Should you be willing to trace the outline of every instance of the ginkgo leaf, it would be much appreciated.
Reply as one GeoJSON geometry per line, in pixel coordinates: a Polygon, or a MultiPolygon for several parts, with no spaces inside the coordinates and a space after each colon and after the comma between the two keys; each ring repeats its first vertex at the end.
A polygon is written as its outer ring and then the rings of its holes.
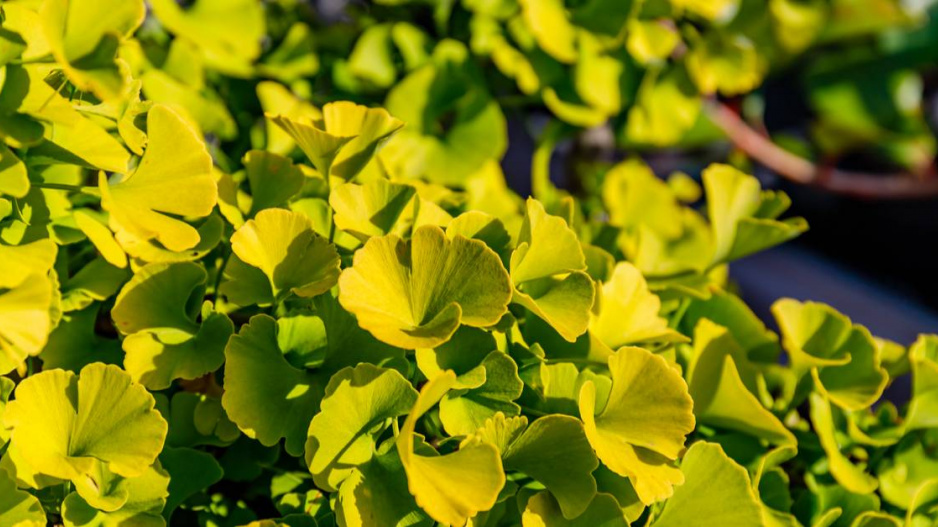
{"type": "Polygon", "coordinates": [[[905,424],[906,430],[925,429],[938,427],[938,371],[938,335],[920,335],[908,352],[911,364],[913,384],[911,398],[905,424]]]}
{"type": "Polygon", "coordinates": [[[6,409],[6,406],[15,387],[15,384],[13,380],[6,377],[0,377],[0,449],[4,448],[9,440],[10,432],[3,423],[3,416],[6,409]]]}
{"type": "MultiPolygon", "coordinates": [[[[267,209],[259,212],[254,219],[247,221],[231,238],[232,250],[242,262],[261,270],[267,278],[274,299],[279,300],[292,293],[301,297],[313,297],[323,293],[335,285],[339,275],[339,259],[335,248],[324,238],[315,233],[308,218],[303,214],[280,209],[267,209]]],[[[235,282],[225,287],[230,288],[237,287],[235,282]]]]}
{"type": "Polygon", "coordinates": [[[492,351],[497,349],[496,340],[492,334],[484,330],[463,325],[448,341],[432,349],[415,349],[415,356],[417,367],[426,378],[433,378],[447,370],[451,370],[457,375],[457,379],[452,388],[457,390],[478,388],[486,382],[486,369],[483,363],[492,351]]]}
{"type": "Polygon", "coordinates": [[[827,456],[830,472],[839,484],[850,491],[859,494],[865,494],[872,493],[877,487],[877,479],[865,472],[862,467],[855,465],[843,452],[836,435],[834,416],[834,410],[829,401],[821,395],[812,393],[810,397],[810,415],[814,430],[823,449],[827,456]]]}
{"type": "Polygon", "coordinates": [[[154,0],[152,4],[152,10],[159,22],[172,32],[195,43],[206,61],[214,68],[233,76],[248,77],[252,72],[252,62],[261,54],[261,44],[266,28],[263,6],[258,0],[198,0],[186,9],[171,0],[154,0]]]}
{"type": "Polygon", "coordinates": [[[138,238],[146,240],[154,239],[170,250],[181,251],[197,246],[200,238],[195,228],[182,221],[166,215],[204,217],[210,213],[217,200],[217,189],[211,173],[212,161],[201,138],[179,115],[163,105],[154,105],[147,115],[148,144],[142,159],[134,172],[111,184],[101,173],[99,184],[102,195],[102,206],[110,212],[110,225],[116,231],[126,231],[138,238]]]}
{"type": "Polygon", "coordinates": [[[482,327],[495,324],[507,310],[510,293],[509,278],[498,256],[482,242],[458,236],[450,241],[439,227],[425,226],[417,229],[408,243],[393,235],[371,238],[355,254],[352,267],[345,269],[339,279],[340,301],[345,309],[356,315],[360,325],[381,340],[398,347],[410,349],[435,347],[447,341],[461,324],[482,327]]]}
{"type": "Polygon", "coordinates": [[[169,522],[172,518],[172,514],[177,507],[189,498],[221,480],[224,474],[222,468],[211,454],[191,448],[179,448],[165,447],[159,458],[163,469],[169,474],[170,478],[166,503],[161,515],[169,522]]]}
{"type": "Polygon", "coordinates": [[[289,134],[321,174],[338,177],[347,181],[353,178],[366,166],[382,143],[403,126],[403,122],[394,118],[385,110],[366,107],[345,101],[326,104],[322,109],[321,123],[312,116],[293,118],[281,115],[271,116],[272,121],[289,134]]]}
{"type": "Polygon", "coordinates": [[[519,237],[517,247],[511,256],[510,265],[511,277],[514,287],[513,301],[524,306],[546,321],[566,339],[571,342],[586,331],[589,323],[589,310],[593,304],[594,290],[592,282],[586,272],[586,260],[581,246],[575,234],[562,218],[547,214],[542,204],[530,198],[526,205],[526,213],[519,237]]]}
{"type": "Polygon", "coordinates": [[[287,158],[266,151],[250,150],[244,157],[245,173],[250,186],[251,194],[251,206],[248,216],[254,216],[264,209],[281,206],[301,190],[306,179],[301,170],[287,158]]]}
{"type": "Polygon", "coordinates": [[[708,201],[708,213],[713,231],[714,247],[713,263],[731,261],[771,247],[792,239],[807,230],[807,224],[803,218],[780,220],[775,219],[787,209],[790,201],[785,194],[762,190],[759,182],[755,177],[747,175],[728,165],[713,164],[703,171],[702,177],[708,201]]]}
{"type": "Polygon", "coordinates": [[[0,373],[5,374],[17,367],[29,356],[38,355],[47,341],[52,322],[50,308],[53,298],[53,283],[45,274],[34,274],[25,277],[21,283],[10,289],[0,288],[0,373]]]}
{"type": "Polygon", "coordinates": [[[87,308],[66,313],[58,325],[50,334],[47,342],[40,354],[44,369],[59,368],[77,372],[90,363],[101,362],[108,364],[120,364],[124,356],[120,340],[104,338],[96,333],[95,329],[101,305],[92,305],[87,308]]]}
{"type": "Polygon", "coordinates": [[[265,315],[258,315],[251,318],[249,323],[242,326],[239,333],[229,339],[225,352],[225,391],[221,402],[231,420],[248,436],[256,439],[266,446],[276,445],[281,439],[285,439],[285,448],[290,455],[298,456],[303,453],[309,423],[318,410],[325,386],[323,381],[312,374],[294,367],[287,362],[278,344],[278,326],[274,319],[265,315]]]}
{"type": "Polygon", "coordinates": [[[367,527],[371,525],[385,525],[395,527],[427,527],[433,523],[417,505],[408,488],[407,477],[392,438],[381,444],[370,461],[354,469],[351,474],[342,484],[338,491],[335,510],[337,523],[344,527],[367,527]]]}
{"type": "Polygon", "coordinates": [[[335,211],[334,221],[337,227],[362,240],[366,240],[372,236],[380,236],[391,233],[400,234],[394,227],[412,201],[417,189],[409,185],[392,183],[382,178],[361,185],[353,184],[343,184],[333,189],[329,196],[329,203],[335,211]]]}
{"type": "MultiPolygon", "coordinates": [[[[23,457],[38,473],[62,479],[84,482],[104,471],[128,478],[140,476],[153,464],[163,444],[167,431],[167,423],[154,408],[155,400],[142,386],[133,383],[129,375],[115,366],[96,363],[84,367],[79,375],[61,370],[44,371],[21,382],[15,391],[16,399],[8,405],[4,417],[6,424],[12,428],[12,442],[23,457]]],[[[79,492],[88,486],[79,485],[79,492]]]]}
{"type": "Polygon", "coordinates": [[[0,470],[0,525],[19,526],[23,521],[28,526],[31,522],[35,522],[39,525],[46,525],[46,516],[41,504],[36,497],[25,491],[17,489],[15,480],[4,470],[0,470]]]}
{"type": "Polygon", "coordinates": [[[765,525],[760,501],[753,489],[748,473],[728,456],[718,444],[697,442],[688,449],[681,464],[684,483],[676,488],[673,495],[665,504],[663,509],[652,525],[663,527],[679,527],[689,525],[708,527],[753,527],[765,525]]]}
{"type": "Polygon", "coordinates": [[[571,519],[578,518],[589,508],[596,494],[596,481],[591,474],[599,465],[581,422],[574,417],[559,415],[549,415],[537,419],[514,439],[508,442],[507,448],[501,448],[505,470],[519,470],[543,484],[557,501],[564,518],[571,519]]]}
{"type": "Polygon", "coordinates": [[[756,372],[743,351],[726,329],[703,318],[698,324],[694,336],[693,356],[689,363],[687,375],[690,394],[694,402],[694,413],[699,423],[738,431],[759,437],[778,445],[798,445],[795,437],[776,416],[764,407],[756,395],[756,372]]]}
{"type": "Polygon", "coordinates": [[[336,489],[344,478],[348,476],[354,468],[370,461],[375,452],[375,436],[383,430],[389,420],[407,414],[416,401],[417,392],[398,371],[374,367],[369,364],[361,364],[356,367],[343,369],[331,378],[321,405],[321,410],[310,422],[306,447],[306,457],[309,469],[319,487],[328,490],[336,489]]]}
{"type": "Polygon", "coordinates": [[[323,119],[320,111],[308,102],[298,97],[287,88],[279,83],[271,81],[263,81],[257,84],[257,95],[267,120],[266,125],[267,139],[266,146],[268,151],[281,155],[287,155],[295,146],[295,142],[289,134],[273,122],[274,116],[283,116],[289,119],[298,120],[307,115],[313,122],[323,119]]]}
{"type": "Polygon", "coordinates": [[[574,518],[569,519],[562,514],[562,510],[556,498],[547,492],[540,492],[531,497],[528,501],[522,516],[523,527],[591,527],[595,526],[610,527],[627,527],[629,524],[613,495],[602,493],[596,494],[582,513],[574,518]]]}
{"type": "Polygon", "coordinates": [[[434,378],[423,387],[413,408],[402,426],[396,442],[399,456],[407,476],[408,486],[418,505],[433,519],[446,525],[462,525],[478,512],[490,509],[495,503],[499,493],[505,483],[505,476],[498,450],[492,444],[480,443],[461,447],[458,451],[444,455],[426,455],[415,452],[414,444],[416,439],[414,431],[417,420],[443,397],[455,381],[455,374],[447,372],[434,378]]]}
{"type": "Polygon", "coordinates": [[[45,37],[57,62],[73,84],[83,91],[90,91],[105,101],[123,96],[129,83],[130,73],[128,65],[117,57],[119,44],[143,23],[146,10],[142,0],[115,0],[102,2],[94,0],[50,0],[42,3],[40,11],[45,37]]]}
{"type": "Polygon", "coordinates": [[[120,481],[107,482],[111,485],[118,485],[126,496],[126,500],[117,510],[107,511],[97,509],[78,492],[70,494],[64,500],[62,506],[62,516],[66,527],[116,527],[130,523],[143,527],[161,527],[165,525],[161,512],[166,502],[170,480],[169,474],[157,464],[149,468],[137,477],[127,479],[116,478],[120,481]]]}
{"type": "Polygon", "coordinates": [[[521,3],[524,20],[530,29],[540,47],[548,54],[559,61],[572,64],[577,58],[576,40],[576,30],[569,20],[562,0],[522,0],[521,3]]]}
{"type": "Polygon", "coordinates": [[[492,351],[481,363],[484,373],[484,381],[481,385],[463,390],[453,390],[440,401],[440,419],[447,433],[454,436],[471,434],[497,413],[512,416],[520,414],[520,407],[513,401],[521,395],[524,383],[518,376],[517,365],[511,357],[501,351],[492,351]]]}
{"type": "Polygon", "coordinates": [[[100,222],[87,212],[83,210],[77,210],[73,212],[73,217],[77,226],[98,250],[108,263],[119,268],[127,268],[127,255],[115,239],[112,233],[107,227],[106,222],[100,222]]]}
{"type": "Polygon", "coordinates": [[[596,386],[594,382],[586,382],[579,392],[579,410],[588,437],[600,460],[615,473],[629,478],[642,502],[649,504],[671,496],[674,486],[683,483],[683,475],[673,464],[683,449],[686,435],[694,429],[695,421],[692,411],[693,404],[683,379],[663,358],[641,348],[625,347],[609,357],[609,365],[612,376],[612,388],[604,408],[597,415],[596,386]]]}
{"type": "Polygon", "coordinates": [[[649,291],[646,281],[639,270],[630,263],[622,262],[615,265],[612,276],[607,282],[603,283],[596,302],[598,314],[595,307],[590,322],[590,331],[606,345],[614,349],[622,346],[647,342],[679,342],[688,340],[683,335],[668,327],[668,321],[659,315],[661,303],[657,295],[649,291]]]}
{"type": "Polygon", "coordinates": [[[38,273],[44,273],[52,269],[57,253],[57,246],[51,239],[43,239],[28,244],[9,246],[0,244],[0,289],[10,289],[20,285],[31,275],[38,273]]]}
{"type": "Polygon", "coordinates": [[[25,197],[30,188],[30,183],[28,178],[26,165],[4,144],[0,144],[0,195],[7,195],[20,198],[25,197]]]}
{"type": "Polygon", "coordinates": [[[122,343],[125,353],[124,366],[134,379],[152,389],[165,389],[176,379],[194,379],[217,369],[224,360],[224,346],[233,331],[233,325],[227,316],[213,311],[210,303],[198,304],[204,297],[208,275],[201,265],[189,261],[171,264],[157,263],[143,266],[124,287],[118,295],[111,313],[118,330],[127,336],[122,343]]]}
{"type": "Polygon", "coordinates": [[[793,377],[788,389],[790,398],[795,396],[794,387],[801,377],[809,372],[815,380],[817,386],[835,404],[849,410],[865,409],[879,398],[889,380],[886,372],[881,366],[879,349],[866,327],[852,324],[851,320],[827,305],[810,302],[803,303],[790,299],[781,299],[771,306],[773,313],[780,327],[783,339],[783,345],[789,354],[793,371],[793,377]]]}

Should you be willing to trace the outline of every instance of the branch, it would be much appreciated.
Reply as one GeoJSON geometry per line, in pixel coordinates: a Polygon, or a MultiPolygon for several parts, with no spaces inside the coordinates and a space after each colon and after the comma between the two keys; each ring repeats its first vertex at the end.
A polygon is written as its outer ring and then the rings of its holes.
{"type": "Polygon", "coordinates": [[[865,198],[888,199],[930,198],[938,196],[938,178],[918,178],[908,173],[885,173],[881,174],[821,168],[807,160],[783,149],[755,130],[726,105],[715,101],[705,105],[705,110],[713,123],[723,131],[734,145],[755,160],[785,178],[800,184],[812,185],[834,193],[865,198]]]}

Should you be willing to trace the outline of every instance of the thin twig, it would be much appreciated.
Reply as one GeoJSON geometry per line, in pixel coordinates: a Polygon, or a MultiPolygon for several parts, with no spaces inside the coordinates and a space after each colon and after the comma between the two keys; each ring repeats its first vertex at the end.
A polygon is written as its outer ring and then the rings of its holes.
{"type": "Polygon", "coordinates": [[[708,116],[727,136],[734,145],[758,162],[785,178],[798,183],[816,186],[834,193],[866,198],[889,199],[929,198],[938,196],[938,177],[919,178],[909,173],[886,173],[880,174],[821,168],[807,160],[783,149],[755,130],[730,108],[720,102],[711,102],[705,106],[708,116]]]}

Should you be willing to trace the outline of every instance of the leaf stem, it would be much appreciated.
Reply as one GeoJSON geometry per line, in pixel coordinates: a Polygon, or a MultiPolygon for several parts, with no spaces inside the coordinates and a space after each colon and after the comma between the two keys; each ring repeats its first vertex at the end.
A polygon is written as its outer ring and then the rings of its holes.
{"type": "Polygon", "coordinates": [[[220,285],[223,275],[225,269],[232,253],[230,249],[225,255],[218,269],[217,274],[215,280],[213,292],[214,292],[213,308],[217,308],[217,304],[219,297],[219,291],[220,285]]]}
{"type": "Polygon", "coordinates": [[[31,185],[38,188],[54,190],[58,190],[78,192],[88,195],[100,197],[100,190],[94,186],[84,186],[44,182],[31,182],[31,185]]]}

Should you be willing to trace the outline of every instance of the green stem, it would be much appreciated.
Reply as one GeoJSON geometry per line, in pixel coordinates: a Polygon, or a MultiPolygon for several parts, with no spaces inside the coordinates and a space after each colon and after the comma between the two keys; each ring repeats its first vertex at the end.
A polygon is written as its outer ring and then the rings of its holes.
{"type": "Polygon", "coordinates": [[[91,186],[84,186],[55,183],[41,182],[31,182],[31,185],[37,188],[78,192],[93,196],[100,197],[100,191],[97,187],[91,186]]]}
{"type": "Polygon", "coordinates": [[[539,140],[532,158],[532,170],[531,174],[532,192],[535,198],[544,201],[549,201],[556,189],[550,179],[550,163],[552,155],[557,143],[563,134],[565,127],[562,122],[554,120],[547,125],[539,140]]]}
{"type": "Polygon", "coordinates": [[[226,267],[231,255],[230,249],[225,255],[218,269],[214,285],[214,293],[213,308],[217,308],[217,305],[219,297],[219,290],[224,271],[226,267]]]}

